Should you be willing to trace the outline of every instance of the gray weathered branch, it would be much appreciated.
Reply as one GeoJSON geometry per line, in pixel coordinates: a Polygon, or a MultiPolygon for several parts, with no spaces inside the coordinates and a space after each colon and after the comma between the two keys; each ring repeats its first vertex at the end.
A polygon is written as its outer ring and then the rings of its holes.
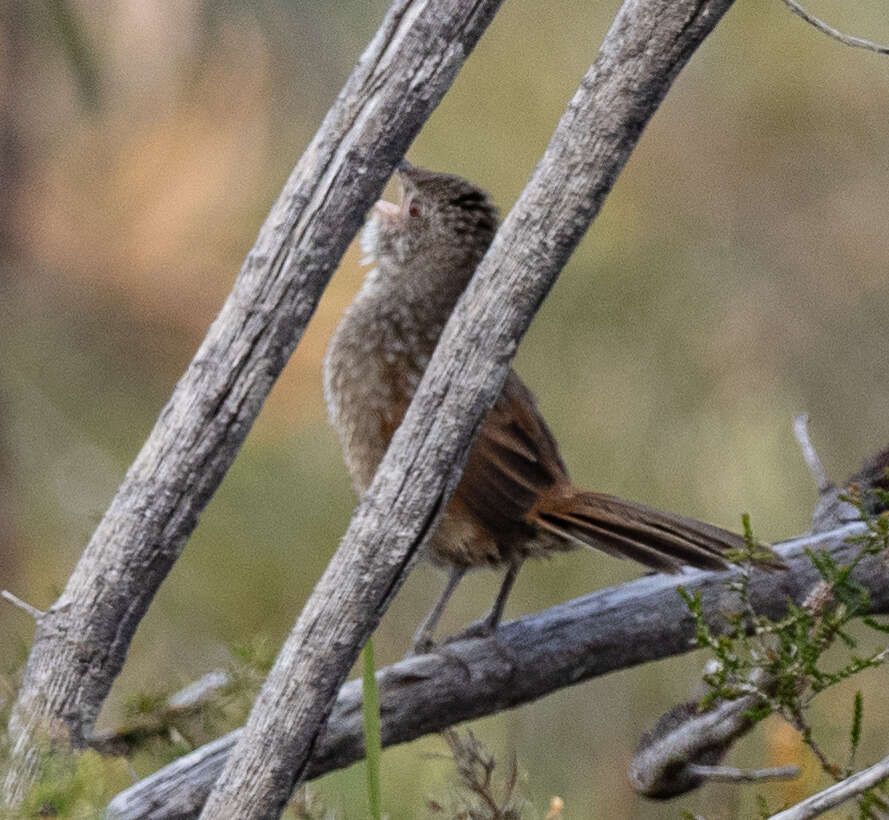
{"type": "Polygon", "coordinates": [[[704,779],[699,772],[699,764],[712,765],[718,763],[733,742],[749,730],[751,722],[746,715],[759,704],[759,695],[749,694],[735,700],[721,702],[704,712],[699,712],[697,700],[678,704],[662,716],[654,730],[643,737],[631,761],[629,773],[632,787],[639,793],[651,798],[667,798],[683,794],[700,786],[704,779]]]}
{"type": "Polygon", "coordinates": [[[771,816],[770,820],[806,820],[816,817],[872,788],[889,779],[889,755],[872,766],[868,767],[783,811],[771,816]]]}
{"type": "MultiPolygon", "coordinates": [[[[654,730],[643,737],[630,765],[630,778],[635,791],[650,797],[673,797],[698,787],[704,780],[699,763],[711,764],[720,760],[734,742],[756,726],[756,721],[749,720],[746,714],[760,704],[767,687],[761,672],[756,684],[757,691],[732,701],[720,702],[705,712],[698,711],[698,700],[678,704],[662,716],[654,730]]],[[[794,433],[819,492],[819,497],[813,517],[812,535],[839,528],[861,515],[858,508],[843,499],[847,494],[856,493],[864,510],[872,516],[885,513],[885,505],[875,489],[885,489],[888,480],[889,447],[866,460],[862,467],[839,487],[829,479],[808,434],[808,417],[803,413],[794,419],[794,433]]],[[[811,600],[812,592],[824,585],[825,581],[816,575],[815,582],[805,600],[811,600]]],[[[885,555],[878,566],[885,569],[885,555]]]]}
{"type": "Polygon", "coordinates": [[[299,339],[328,280],[370,205],[379,195],[391,171],[446,90],[502,0],[396,0],[278,198],[242,268],[232,292],[164,409],[81,557],[62,595],[39,621],[20,693],[9,723],[13,760],[2,791],[8,803],[18,802],[37,773],[41,756],[37,746],[48,737],[82,747],[125,657],[132,636],[156,590],[182,550],[200,514],[232,462],[271,387],[299,339]]]}
{"type": "MultiPolygon", "coordinates": [[[[725,585],[731,574],[691,572],[683,576],[650,576],[613,588],[605,589],[503,625],[493,639],[457,641],[432,654],[403,660],[379,672],[383,741],[387,745],[401,743],[460,722],[518,706],[575,683],[638,664],[693,650],[695,625],[676,587],[701,594],[703,611],[715,632],[726,626],[720,614],[737,606],[725,585]]],[[[239,729],[192,752],[118,795],[108,807],[108,820],[166,820],[194,818],[241,733],[239,729]]],[[[749,588],[755,610],[774,619],[784,616],[788,599],[800,603],[820,577],[803,549],[829,549],[838,562],[848,561],[858,550],[844,539],[863,530],[862,524],[851,524],[829,533],[798,539],[778,547],[790,567],[786,572],[753,572],[749,588]]],[[[328,724],[306,768],[307,779],[350,764],[363,756],[360,681],[352,681],[342,686],[328,724]]],[[[873,613],[889,611],[889,570],[879,559],[869,559],[856,570],[856,577],[869,588],[873,613]]]]}
{"type": "Polygon", "coordinates": [[[309,599],[267,679],[236,747],[207,801],[202,817],[215,819],[277,817],[295,787],[306,777],[308,764],[346,674],[404,578],[459,478],[466,454],[484,414],[498,395],[514,351],[539,305],[592,220],[678,72],[731,4],[731,0],[625,0],[594,62],[568,106],[542,158],[451,317],[419,389],[338,550],[309,599]]]}

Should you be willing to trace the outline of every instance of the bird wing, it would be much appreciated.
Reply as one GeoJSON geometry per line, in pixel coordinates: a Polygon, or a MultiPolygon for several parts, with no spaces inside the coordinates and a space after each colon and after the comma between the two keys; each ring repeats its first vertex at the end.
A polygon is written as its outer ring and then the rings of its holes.
{"type": "Polygon", "coordinates": [[[567,471],[559,453],[556,441],[537,409],[534,396],[511,368],[500,395],[485,418],[481,431],[469,454],[463,476],[455,492],[457,498],[497,540],[502,542],[516,536],[528,537],[530,525],[527,518],[540,496],[556,485],[568,481],[567,471]]]}
{"type": "Polygon", "coordinates": [[[499,398],[486,417],[455,494],[456,503],[469,511],[494,540],[507,550],[544,531],[568,546],[572,544],[593,547],[618,557],[629,558],[660,571],[676,572],[684,564],[712,570],[727,567],[726,553],[744,550],[744,537],[709,524],[608,495],[577,489],[571,482],[554,437],[538,411],[533,395],[511,369],[499,398]]]}

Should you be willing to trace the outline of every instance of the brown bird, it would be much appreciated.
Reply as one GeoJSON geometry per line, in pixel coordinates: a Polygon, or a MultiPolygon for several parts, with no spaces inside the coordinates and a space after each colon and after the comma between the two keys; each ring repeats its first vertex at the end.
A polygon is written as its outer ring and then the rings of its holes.
{"type": "MultiPolygon", "coordinates": [[[[400,204],[378,201],[362,235],[362,247],[376,262],[334,333],[324,361],[324,390],[331,420],[340,437],[356,493],[365,492],[416,389],[448,317],[495,234],[498,214],[485,192],[461,177],[414,168],[403,162],[397,173],[402,189],[400,204]]],[[[666,513],[608,495],[579,489],[572,484],[555,439],[536,407],[534,396],[511,369],[498,399],[489,412],[468,457],[464,473],[429,542],[428,558],[452,569],[446,589],[415,635],[415,647],[419,652],[430,647],[433,631],[450,595],[466,571],[479,566],[506,567],[506,574],[493,608],[478,631],[492,631],[499,622],[508,595],[524,558],[591,546],[614,556],[631,558],[658,571],[677,572],[683,564],[711,570],[727,567],[726,552],[744,549],[744,538],[709,524],[666,513]]]]}

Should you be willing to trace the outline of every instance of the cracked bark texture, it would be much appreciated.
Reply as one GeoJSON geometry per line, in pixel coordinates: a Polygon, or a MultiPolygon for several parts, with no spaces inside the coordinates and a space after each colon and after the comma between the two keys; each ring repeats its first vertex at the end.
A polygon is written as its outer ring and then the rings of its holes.
{"type": "Polygon", "coordinates": [[[568,106],[545,153],[451,317],[415,397],[338,550],[309,599],[265,683],[235,748],[200,815],[206,818],[277,818],[295,788],[308,774],[308,766],[341,685],[366,639],[376,626],[457,483],[475,431],[498,394],[514,351],[539,305],[592,220],[647,124],[684,64],[731,4],[731,0],[628,0],[622,5],[597,57],[568,106]]]}
{"type": "Polygon", "coordinates": [[[3,791],[7,804],[16,805],[39,772],[42,748],[48,740],[82,746],[124,661],[131,638],[162,580],[179,556],[202,511],[234,459],[265,398],[303,332],[325,286],[370,205],[379,196],[394,167],[448,87],[503,0],[396,0],[273,206],[223,308],[177,386],[84,551],[59,599],[38,622],[20,693],[10,718],[11,762],[3,791]]]}
{"type": "MultiPolygon", "coordinates": [[[[406,659],[382,670],[377,675],[381,697],[382,736],[385,746],[405,742],[458,723],[515,707],[565,687],[621,669],[696,649],[694,623],[677,587],[701,594],[703,611],[716,634],[727,626],[721,614],[738,605],[725,585],[732,573],[690,572],[682,577],[655,575],[599,591],[502,625],[493,639],[458,640],[431,654],[406,659]]],[[[183,820],[195,817],[242,732],[238,729],[190,753],[119,794],[107,807],[108,820],[183,820]]],[[[800,604],[820,578],[804,550],[828,550],[839,563],[847,563],[859,549],[845,539],[865,529],[861,524],[849,524],[824,534],[800,538],[777,547],[790,568],[785,572],[754,572],[751,577],[751,600],[756,611],[777,620],[785,614],[788,600],[800,604]]],[[[345,683],[339,693],[328,724],[308,764],[307,780],[360,760],[364,755],[360,680],[345,683]]],[[[872,614],[889,612],[889,569],[879,556],[862,562],[854,576],[869,590],[872,614]]],[[[651,782],[668,764],[641,767],[651,782]]]]}

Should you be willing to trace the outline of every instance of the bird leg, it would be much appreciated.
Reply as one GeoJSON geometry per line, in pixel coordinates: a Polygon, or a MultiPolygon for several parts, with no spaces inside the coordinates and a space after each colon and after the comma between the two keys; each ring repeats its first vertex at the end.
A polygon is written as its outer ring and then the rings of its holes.
{"type": "Polygon", "coordinates": [[[517,577],[522,562],[520,558],[511,562],[508,568],[494,604],[489,614],[482,623],[489,634],[497,628],[502,617],[507,599],[517,577]]]}
{"type": "Polygon", "coordinates": [[[453,566],[447,584],[439,600],[426,616],[417,630],[413,639],[413,651],[416,655],[428,652],[434,644],[434,631],[449,599],[467,570],[468,568],[453,566]]]}
{"type": "Polygon", "coordinates": [[[447,643],[463,639],[488,637],[494,633],[502,617],[507,599],[515,581],[522,563],[521,558],[512,561],[508,567],[493,607],[485,618],[472,624],[457,635],[447,639],[447,643]]]}

